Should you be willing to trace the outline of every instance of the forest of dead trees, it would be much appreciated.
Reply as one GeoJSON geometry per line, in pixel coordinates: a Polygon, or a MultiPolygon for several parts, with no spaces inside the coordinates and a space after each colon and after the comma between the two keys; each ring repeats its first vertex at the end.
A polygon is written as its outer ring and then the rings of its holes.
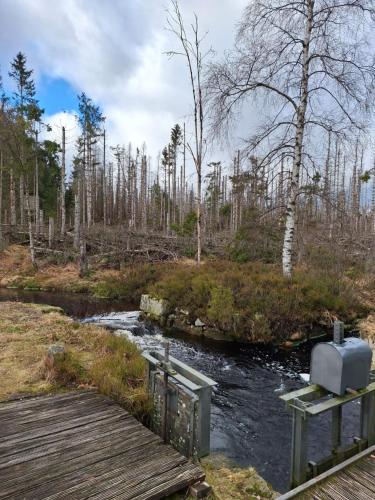
{"type": "MultiPolygon", "coordinates": [[[[83,94],[79,98],[79,120],[81,132],[72,166],[66,166],[66,130],[61,127],[61,142],[38,141],[38,134],[43,126],[43,122],[25,114],[35,112],[36,101],[26,93],[23,97],[31,108],[21,112],[27,106],[17,96],[12,100],[3,96],[1,112],[0,197],[1,242],[3,246],[12,241],[21,241],[31,235],[34,249],[58,248],[61,243],[79,250],[83,240],[97,243],[102,252],[116,245],[125,245],[124,251],[131,251],[133,239],[146,252],[157,247],[157,258],[170,258],[186,251],[186,241],[194,239],[196,222],[195,207],[196,194],[193,176],[186,172],[187,156],[183,123],[172,128],[169,142],[152,166],[144,144],[141,149],[131,146],[108,146],[104,119],[98,107],[83,94]]],[[[203,233],[211,252],[222,254],[225,246],[248,228],[248,239],[242,242],[244,248],[237,251],[236,257],[246,259],[246,254],[261,258],[266,247],[278,247],[290,184],[291,158],[282,154],[272,165],[266,166],[255,157],[236,150],[232,163],[223,165],[220,161],[207,164],[204,186],[203,207],[203,233]]],[[[320,163],[302,172],[298,204],[299,238],[311,242],[312,238],[335,241],[339,238],[358,245],[357,251],[372,248],[371,240],[375,233],[375,179],[370,152],[359,140],[352,144],[333,139],[329,133],[325,135],[325,152],[320,163]]],[[[23,57],[19,54],[14,64],[23,57]]]]}
{"type": "MultiPolygon", "coordinates": [[[[230,154],[232,160],[203,162],[202,142],[198,143],[196,158],[189,143],[185,123],[174,125],[158,158],[149,158],[146,145],[112,145],[106,131],[106,120],[99,107],[84,92],[78,97],[78,120],[80,132],[71,164],[67,164],[67,131],[61,126],[60,141],[44,140],[49,127],[43,120],[43,110],[39,107],[32,70],[28,68],[25,55],[19,52],[10,65],[9,75],[15,90],[8,96],[1,87],[0,128],[0,245],[4,247],[14,241],[29,243],[33,265],[37,266],[38,254],[69,252],[80,256],[81,272],[87,271],[87,255],[113,255],[129,258],[136,256],[157,261],[185,256],[196,257],[197,230],[201,231],[202,249],[208,255],[226,256],[241,261],[257,259],[278,263],[285,244],[285,223],[290,224],[291,212],[296,220],[294,260],[300,261],[313,245],[329,245],[333,253],[339,244],[346,254],[372,256],[375,233],[375,169],[370,135],[358,126],[358,133],[338,133],[333,122],[321,122],[317,148],[313,156],[308,148],[297,151],[301,128],[306,132],[309,121],[298,114],[309,95],[300,90],[301,103],[287,96],[295,108],[297,139],[290,138],[278,148],[262,149],[246,145],[230,154]],[[296,153],[300,161],[296,167],[296,153]]],[[[201,80],[202,63],[197,19],[193,28],[196,44],[187,44],[187,37],[177,2],[172,2],[171,26],[185,49],[190,66],[196,121],[199,125],[200,141],[204,135],[203,108],[212,106],[219,120],[231,109],[226,100],[233,90],[228,88],[224,98],[215,91],[221,80],[228,82],[227,72],[236,71],[235,63],[211,66],[206,84],[212,101],[203,102],[201,80]]],[[[306,11],[311,17],[305,28],[305,34],[314,29],[314,3],[306,0],[306,11]]],[[[269,129],[263,128],[253,140],[259,145],[264,138],[269,139],[276,129],[274,123],[269,129]]],[[[254,87],[273,88],[270,83],[258,83],[254,87]]],[[[269,15],[248,11],[248,16],[269,15]]],[[[275,89],[283,98],[286,92],[275,89]]],[[[306,46],[302,45],[302,53],[306,55],[306,46]]]]}
{"type": "MultiPolygon", "coordinates": [[[[81,135],[76,145],[76,154],[71,166],[66,165],[66,130],[61,126],[61,143],[37,139],[43,127],[42,114],[37,105],[31,74],[26,78],[21,73],[28,73],[24,56],[19,53],[12,64],[20,68],[15,76],[18,91],[11,98],[3,95],[1,109],[0,174],[0,222],[2,247],[13,241],[31,240],[31,251],[35,253],[72,246],[78,252],[85,243],[96,246],[98,252],[131,252],[136,249],[151,259],[154,251],[156,259],[174,258],[187,252],[193,258],[196,221],[196,192],[193,175],[187,173],[187,156],[184,124],[172,127],[169,142],[155,161],[148,157],[146,146],[109,146],[105,130],[105,121],[99,108],[83,93],[79,98],[79,120],[81,135]]],[[[202,206],[203,235],[210,253],[224,254],[228,245],[237,239],[239,246],[234,249],[234,257],[240,259],[255,258],[277,260],[291,175],[291,157],[283,154],[269,166],[255,157],[236,150],[231,163],[211,162],[206,168],[202,206]]],[[[299,239],[309,244],[314,240],[346,241],[352,252],[371,251],[375,228],[375,179],[371,151],[358,140],[353,143],[340,141],[327,133],[324,138],[325,148],[320,163],[302,171],[298,203],[299,239]]]]}

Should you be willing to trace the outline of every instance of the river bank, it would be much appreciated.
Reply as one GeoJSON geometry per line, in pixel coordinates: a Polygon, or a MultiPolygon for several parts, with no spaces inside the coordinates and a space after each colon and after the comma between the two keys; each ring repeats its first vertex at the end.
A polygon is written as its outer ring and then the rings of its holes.
{"type": "Polygon", "coordinates": [[[145,364],[137,347],[127,339],[109,335],[108,331],[95,325],[79,323],[62,314],[61,308],[37,304],[28,304],[17,302],[0,302],[0,375],[1,381],[0,392],[0,401],[19,396],[61,391],[78,388],[94,388],[119,402],[131,413],[141,419],[146,418],[149,411],[149,405],[145,382],[145,364]],[[62,353],[55,356],[52,362],[48,355],[48,349],[52,346],[65,349],[62,353]],[[127,372],[127,378],[122,376],[127,372]]]}
{"type": "MultiPolygon", "coordinates": [[[[0,375],[2,382],[0,389],[0,401],[39,394],[86,388],[96,389],[116,400],[139,419],[143,419],[149,410],[145,384],[145,367],[137,347],[124,336],[113,336],[108,330],[91,323],[80,323],[64,315],[61,308],[54,306],[18,302],[2,301],[0,305],[0,375]],[[54,367],[48,366],[46,354],[51,345],[64,346],[65,358],[55,359],[54,367]]],[[[259,498],[271,499],[276,497],[276,493],[257,473],[252,467],[237,468],[221,457],[213,456],[203,461],[203,466],[214,492],[210,498],[217,500],[259,498]]]]}
{"type": "MultiPolygon", "coordinates": [[[[181,334],[177,331],[162,329],[153,324],[143,322],[138,312],[121,302],[100,300],[81,294],[65,294],[1,289],[0,301],[16,297],[19,301],[52,303],[63,308],[86,325],[91,324],[108,327],[118,335],[135,342],[142,350],[160,348],[165,340],[169,340],[172,355],[218,382],[217,388],[213,394],[211,418],[211,458],[224,455],[233,464],[237,464],[246,477],[251,466],[278,491],[286,491],[288,483],[291,429],[291,417],[279,397],[283,393],[298,389],[305,386],[300,374],[308,373],[311,345],[306,345],[294,350],[282,350],[271,345],[267,346],[213,341],[204,337],[181,334]]],[[[313,460],[319,460],[330,450],[325,448],[329,440],[330,424],[329,418],[314,422],[311,431],[315,436],[310,452],[313,460]]],[[[344,439],[349,441],[356,432],[358,405],[349,404],[345,418],[344,439]]],[[[220,463],[214,466],[219,482],[222,474],[215,469],[233,469],[220,463]]],[[[233,498],[249,498],[245,495],[233,498]]],[[[220,498],[232,498],[224,495],[220,498]]],[[[241,474],[234,477],[240,479],[241,474]]]]}
{"type": "Polygon", "coordinates": [[[291,346],[307,337],[316,328],[329,327],[336,318],[351,323],[366,316],[369,309],[368,302],[362,300],[356,280],[347,275],[338,277],[329,273],[302,268],[296,270],[293,280],[283,278],[278,266],[256,262],[241,264],[228,261],[208,260],[198,268],[192,260],[185,259],[180,261],[156,264],[124,264],[121,269],[108,269],[108,263],[95,262],[90,265],[90,272],[83,278],[79,277],[78,269],[75,263],[65,262],[50,258],[40,261],[38,270],[32,269],[27,248],[14,244],[0,255],[0,286],[30,290],[44,290],[74,293],[84,293],[101,298],[126,301],[138,308],[142,294],[149,294],[153,297],[168,301],[171,317],[188,333],[202,334],[202,329],[213,338],[252,343],[289,342],[291,346]]]}

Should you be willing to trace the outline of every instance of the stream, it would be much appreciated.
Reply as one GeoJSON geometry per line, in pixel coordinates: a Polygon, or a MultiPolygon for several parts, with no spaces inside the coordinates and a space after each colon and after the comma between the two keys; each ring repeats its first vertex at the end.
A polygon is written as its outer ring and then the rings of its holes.
{"type": "MultiPolygon", "coordinates": [[[[100,300],[82,295],[0,289],[0,300],[10,300],[48,304],[62,307],[67,314],[80,320],[106,326],[136,342],[141,349],[160,347],[165,338],[169,338],[171,354],[215,380],[218,384],[214,389],[212,397],[211,428],[211,453],[223,455],[232,462],[241,466],[251,466],[279,492],[288,490],[291,446],[291,418],[279,396],[287,392],[301,388],[305,385],[301,375],[309,372],[311,345],[291,351],[270,347],[213,341],[176,332],[166,335],[161,328],[139,320],[139,312],[124,302],[100,300]]],[[[311,422],[309,433],[309,460],[317,460],[329,453],[330,426],[329,415],[324,414],[311,422]]],[[[348,442],[359,433],[359,402],[353,402],[343,408],[343,442],[348,442]]]]}

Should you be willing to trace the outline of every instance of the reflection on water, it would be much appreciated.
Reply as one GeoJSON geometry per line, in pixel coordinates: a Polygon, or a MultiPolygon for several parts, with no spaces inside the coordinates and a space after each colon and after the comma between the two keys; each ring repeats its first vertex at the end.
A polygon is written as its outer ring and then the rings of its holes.
{"type": "Polygon", "coordinates": [[[67,315],[77,318],[83,318],[99,313],[108,313],[119,310],[126,311],[133,308],[127,302],[99,299],[82,294],[62,293],[40,291],[9,289],[0,288],[0,301],[6,300],[46,304],[63,308],[67,315]]]}
{"type": "MultiPolygon", "coordinates": [[[[211,451],[223,454],[241,466],[252,466],[279,491],[284,491],[288,488],[290,460],[291,418],[284,405],[278,398],[282,394],[299,388],[306,384],[300,376],[309,372],[309,347],[291,352],[279,350],[275,348],[216,342],[174,332],[168,335],[172,355],[206,374],[219,384],[214,388],[211,424],[211,451]]],[[[61,306],[69,315],[113,329],[118,335],[125,335],[137,343],[142,349],[160,347],[166,335],[160,327],[140,321],[138,311],[130,311],[128,306],[119,302],[102,301],[79,295],[0,290],[0,300],[20,300],[61,306]]],[[[310,430],[309,459],[316,460],[329,453],[330,423],[327,414],[312,420],[310,430]]],[[[359,433],[355,423],[358,422],[359,403],[351,403],[344,408],[344,437],[347,441],[359,433]]]]}

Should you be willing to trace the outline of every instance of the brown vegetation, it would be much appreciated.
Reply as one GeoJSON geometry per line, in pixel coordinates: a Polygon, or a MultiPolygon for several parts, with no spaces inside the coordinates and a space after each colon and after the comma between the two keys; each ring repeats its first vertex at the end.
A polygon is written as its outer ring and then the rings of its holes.
{"type": "Polygon", "coordinates": [[[283,277],[279,266],[271,263],[253,262],[242,263],[225,260],[207,260],[199,268],[191,265],[191,260],[185,259],[172,263],[123,265],[120,270],[104,269],[98,263],[86,278],[80,278],[78,267],[71,263],[61,265],[51,264],[48,259],[40,263],[38,270],[32,268],[27,250],[19,246],[12,246],[1,254],[0,286],[7,286],[75,292],[86,292],[102,298],[124,299],[138,307],[141,293],[150,293],[157,297],[167,299],[173,309],[183,309],[189,312],[188,323],[193,323],[198,317],[209,327],[232,338],[253,342],[264,342],[285,339],[298,330],[309,331],[314,325],[330,326],[334,318],[349,322],[366,315],[372,305],[364,290],[369,290],[371,283],[364,284],[363,272],[359,266],[353,268],[351,259],[339,261],[323,248],[306,256],[305,264],[297,267],[292,281],[283,277]]]}
{"type": "Polygon", "coordinates": [[[6,302],[1,302],[0,307],[0,377],[2,382],[0,389],[0,400],[19,395],[87,387],[92,387],[120,402],[124,407],[139,417],[144,417],[150,409],[145,386],[145,364],[136,346],[124,338],[119,338],[96,326],[78,323],[63,315],[59,309],[42,305],[6,302]],[[47,349],[50,344],[63,344],[67,352],[62,356],[57,356],[52,368],[47,361],[47,349]]]}

